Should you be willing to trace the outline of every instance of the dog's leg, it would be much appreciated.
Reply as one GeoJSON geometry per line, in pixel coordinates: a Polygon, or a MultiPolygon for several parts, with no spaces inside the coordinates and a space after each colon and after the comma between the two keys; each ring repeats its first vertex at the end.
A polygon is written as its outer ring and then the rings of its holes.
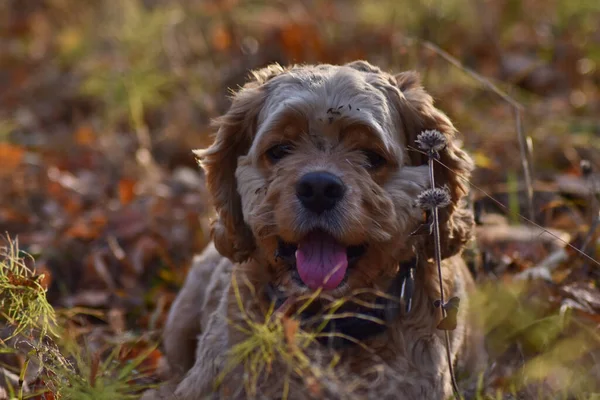
{"type": "Polygon", "coordinates": [[[213,342],[226,339],[226,327],[216,326],[217,309],[229,280],[230,261],[222,257],[211,243],[202,254],[194,258],[190,271],[182,288],[170,310],[163,334],[163,343],[171,371],[171,379],[161,385],[158,389],[146,391],[141,400],[177,400],[206,398],[197,394],[206,392],[216,375],[205,368],[216,356],[225,352],[226,346],[212,348],[213,342]],[[197,390],[204,387],[203,391],[197,390]]]}
{"type": "Polygon", "coordinates": [[[215,392],[215,385],[223,368],[229,345],[228,328],[226,317],[227,301],[227,296],[222,296],[217,309],[210,317],[207,323],[206,328],[198,340],[198,345],[195,354],[195,363],[178,386],[175,392],[174,398],[181,400],[194,400],[211,398],[211,395],[218,396],[215,392]]]}
{"type": "Polygon", "coordinates": [[[163,343],[173,378],[181,377],[194,365],[197,342],[202,329],[202,319],[214,311],[214,307],[208,310],[204,308],[205,303],[212,297],[216,295],[210,288],[215,272],[217,272],[219,264],[226,261],[216,250],[211,243],[202,254],[194,258],[190,271],[182,288],[170,310],[163,334],[163,343]]]}

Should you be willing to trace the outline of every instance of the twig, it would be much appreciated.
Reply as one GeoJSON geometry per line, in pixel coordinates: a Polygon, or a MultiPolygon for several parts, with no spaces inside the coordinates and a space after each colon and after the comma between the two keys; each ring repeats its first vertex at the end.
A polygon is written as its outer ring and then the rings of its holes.
{"type": "Polygon", "coordinates": [[[483,86],[494,93],[511,106],[515,114],[515,125],[521,156],[521,161],[524,172],[525,183],[527,187],[526,194],[527,194],[528,216],[530,220],[534,220],[533,195],[533,174],[531,165],[529,148],[527,144],[528,137],[524,135],[522,127],[522,113],[524,110],[524,106],[508,95],[489,80],[483,77],[473,70],[465,66],[457,59],[430,41],[412,38],[408,38],[408,42],[415,42],[439,56],[455,67],[464,72],[483,86]]]}
{"type": "MultiPolygon", "coordinates": [[[[580,164],[581,171],[589,189],[589,215],[592,222],[581,246],[581,250],[591,257],[595,254],[595,248],[588,252],[588,247],[594,236],[597,229],[600,224],[600,211],[598,207],[597,186],[592,174],[593,172],[592,166],[589,160],[582,160],[580,164]]],[[[582,267],[585,274],[590,269],[588,264],[585,260],[582,267]]]]}
{"type": "MultiPolygon", "coordinates": [[[[554,233],[524,216],[518,213],[518,217],[524,221],[538,228],[543,232],[548,234],[572,250],[576,252],[585,258],[600,267],[600,262],[579,249],[570,243],[564,240],[554,233]]],[[[468,179],[463,177],[457,172],[439,160],[433,160],[448,170],[456,174],[457,177],[462,180],[470,186],[481,193],[495,204],[504,210],[508,210],[508,208],[498,200],[493,197],[487,192],[480,187],[474,184],[468,179]]],[[[409,150],[418,152],[427,155],[427,153],[408,145],[409,150]]]]}
{"type": "MultiPolygon", "coordinates": [[[[435,258],[438,274],[440,294],[440,308],[442,316],[442,322],[447,316],[445,298],[444,294],[443,281],[441,262],[441,250],[439,220],[438,208],[447,206],[450,202],[450,196],[447,190],[435,187],[434,166],[435,159],[439,158],[438,152],[446,146],[446,138],[438,131],[433,130],[422,132],[417,138],[417,142],[420,148],[428,153],[428,163],[431,185],[431,189],[425,191],[419,196],[418,201],[422,208],[426,208],[431,209],[433,220],[433,228],[435,251],[435,258]]],[[[450,348],[450,342],[449,331],[444,329],[446,353],[449,371],[454,395],[457,400],[461,399],[459,388],[456,382],[450,348]]]]}
{"type": "Polygon", "coordinates": [[[510,104],[514,108],[523,111],[524,109],[523,105],[511,97],[487,79],[483,77],[473,70],[465,66],[457,59],[438,46],[431,42],[426,40],[412,38],[408,38],[409,43],[414,41],[433,52],[457,68],[465,72],[475,80],[497,95],[503,100],[510,104]]]}
{"type": "Polygon", "coordinates": [[[514,108],[515,116],[515,124],[521,156],[521,160],[526,186],[526,193],[529,219],[534,220],[533,194],[533,184],[532,171],[529,160],[530,156],[528,143],[522,129],[522,110],[518,108],[514,108]]]}
{"type": "Polygon", "coordinates": [[[589,245],[597,229],[600,224],[600,213],[598,213],[594,219],[587,233],[581,246],[581,250],[587,253],[587,248],[589,245]]]}

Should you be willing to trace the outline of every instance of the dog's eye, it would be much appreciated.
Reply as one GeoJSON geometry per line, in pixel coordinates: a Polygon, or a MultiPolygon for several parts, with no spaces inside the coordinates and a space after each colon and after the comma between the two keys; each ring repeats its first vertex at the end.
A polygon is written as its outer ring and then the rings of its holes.
{"type": "Polygon", "coordinates": [[[292,146],[289,144],[279,144],[272,147],[268,150],[267,150],[266,154],[270,161],[274,163],[280,160],[292,152],[292,146]]]}
{"type": "Polygon", "coordinates": [[[362,151],[366,158],[366,162],[365,166],[367,169],[371,169],[373,170],[378,168],[382,166],[386,163],[386,159],[383,156],[376,152],[372,150],[362,150],[362,151]]]}

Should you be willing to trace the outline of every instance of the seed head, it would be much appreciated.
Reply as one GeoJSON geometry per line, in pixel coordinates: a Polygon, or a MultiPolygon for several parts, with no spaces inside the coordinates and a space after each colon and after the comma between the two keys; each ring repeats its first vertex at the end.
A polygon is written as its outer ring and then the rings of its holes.
{"type": "Polygon", "coordinates": [[[419,207],[423,209],[443,208],[447,206],[451,203],[451,199],[449,191],[447,187],[439,188],[428,189],[420,193],[417,198],[416,202],[419,207]]]}
{"type": "Polygon", "coordinates": [[[435,154],[442,150],[446,147],[447,143],[447,139],[442,133],[437,130],[425,130],[418,135],[416,141],[415,141],[420,149],[430,154],[435,154]]]}
{"type": "Polygon", "coordinates": [[[585,177],[587,177],[591,175],[593,171],[593,169],[592,165],[590,161],[586,159],[584,159],[580,161],[580,166],[582,174],[585,177]]]}

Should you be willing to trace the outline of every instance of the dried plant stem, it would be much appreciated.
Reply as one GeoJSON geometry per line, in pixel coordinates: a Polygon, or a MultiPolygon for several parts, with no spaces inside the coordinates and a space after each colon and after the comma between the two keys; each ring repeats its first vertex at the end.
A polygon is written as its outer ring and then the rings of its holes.
{"type": "MultiPolygon", "coordinates": [[[[549,235],[566,247],[577,253],[588,261],[600,267],[600,262],[587,254],[567,241],[566,241],[556,234],[530,219],[518,213],[519,218],[528,224],[537,228],[540,230],[540,234],[545,233],[549,235]]],[[[464,181],[468,185],[482,194],[486,198],[493,202],[497,206],[503,210],[508,211],[508,207],[498,200],[490,195],[486,190],[479,186],[474,184],[470,180],[460,176],[457,172],[439,160],[434,161],[447,170],[457,174],[458,178],[464,181]]],[[[427,156],[427,152],[408,145],[409,150],[418,152],[427,156]]]]}
{"type": "MultiPolygon", "coordinates": [[[[438,206],[432,207],[434,243],[435,249],[435,258],[438,274],[440,294],[440,307],[442,318],[446,318],[447,315],[445,307],[445,298],[444,294],[441,261],[441,253],[440,234],[439,223],[438,206]]],[[[457,400],[461,399],[460,393],[456,382],[450,348],[450,339],[448,330],[444,330],[447,361],[454,395],[457,400]]],[[[430,153],[428,162],[431,184],[431,188],[435,190],[434,166],[433,168],[434,158],[430,153]]]]}
{"type": "Polygon", "coordinates": [[[594,219],[584,238],[582,245],[581,244],[581,249],[583,252],[587,252],[587,249],[597,229],[600,224],[600,212],[599,212],[594,219]]]}
{"type": "MultiPolygon", "coordinates": [[[[592,221],[588,231],[584,238],[581,249],[584,253],[590,257],[595,257],[595,249],[588,250],[588,247],[595,235],[596,231],[600,225],[600,206],[597,195],[598,189],[596,182],[592,175],[592,167],[588,160],[582,160],[581,163],[582,174],[585,179],[589,189],[588,201],[589,201],[589,214],[588,218],[592,221]]],[[[585,259],[582,269],[585,273],[589,272],[589,263],[585,259]]],[[[599,274],[598,268],[593,271],[599,274]]]]}
{"type": "Polygon", "coordinates": [[[433,52],[457,68],[465,72],[475,80],[488,89],[497,95],[515,109],[522,111],[524,107],[510,96],[495,85],[489,80],[483,77],[473,70],[465,66],[457,59],[430,41],[422,40],[417,40],[422,46],[433,52]]]}
{"type": "Polygon", "coordinates": [[[511,97],[488,79],[483,77],[473,70],[465,66],[456,58],[433,43],[429,41],[419,39],[409,38],[407,41],[408,44],[416,43],[434,53],[458,69],[464,72],[483,86],[495,94],[509,105],[513,109],[515,117],[515,127],[519,144],[522,165],[526,187],[527,204],[528,210],[527,215],[530,220],[534,220],[533,195],[533,174],[530,160],[531,156],[527,143],[528,137],[524,134],[522,126],[522,113],[524,109],[523,105],[511,97]]]}
{"type": "Polygon", "coordinates": [[[526,193],[528,213],[528,218],[532,220],[534,219],[533,194],[533,186],[532,171],[529,160],[530,156],[529,147],[527,143],[527,139],[523,132],[522,125],[522,108],[513,107],[515,115],[515,126],[520,149],[522,169],[523,169],[526,186],[526,193]]]}

